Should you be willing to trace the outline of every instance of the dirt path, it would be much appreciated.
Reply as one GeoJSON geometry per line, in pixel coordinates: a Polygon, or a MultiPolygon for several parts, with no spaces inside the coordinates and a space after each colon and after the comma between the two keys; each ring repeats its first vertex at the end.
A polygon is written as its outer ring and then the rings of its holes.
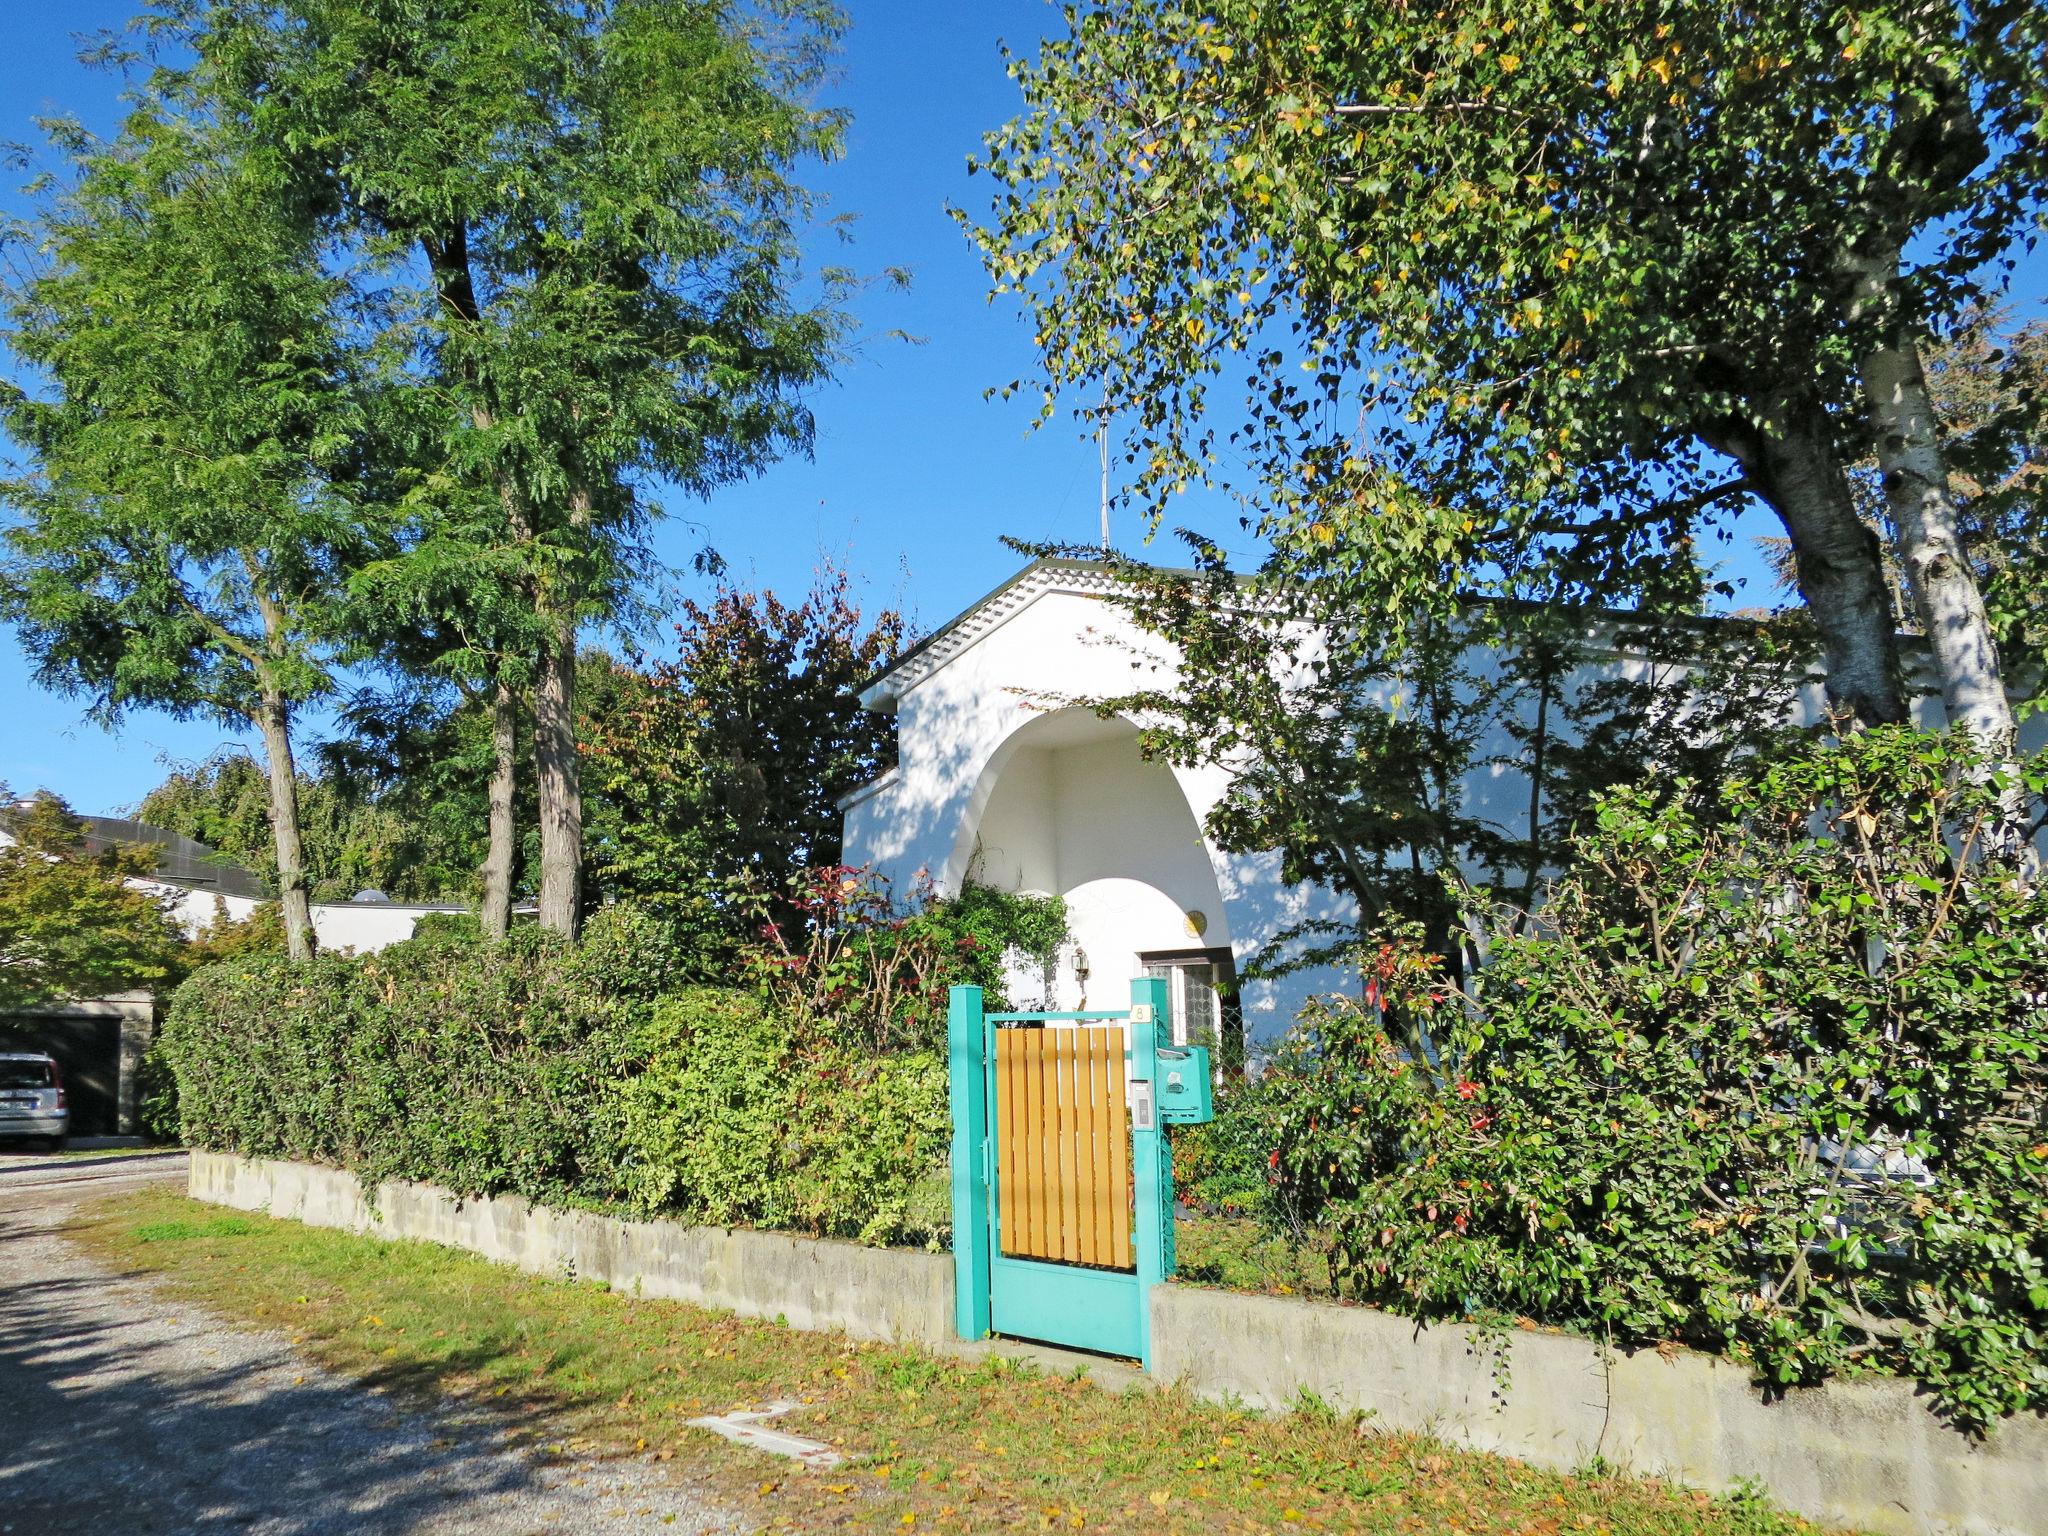
{"type": "Polygon", "coordinates": [[[279,1336],[244,1331],[106,1272],[56,1232],[79,1199],[184,1175],[184,1158],[88,1162],[65,1168],[12,1157],[0,1159],[0,1536],[181,1536],[232,1532],[260,1536],[560,1536],[737,1531],[744,1524],[637,1460],[537,1459],[503,1446],[503,1421],[454,1408],[415,1412],[301,1357],[279,1336]]]}

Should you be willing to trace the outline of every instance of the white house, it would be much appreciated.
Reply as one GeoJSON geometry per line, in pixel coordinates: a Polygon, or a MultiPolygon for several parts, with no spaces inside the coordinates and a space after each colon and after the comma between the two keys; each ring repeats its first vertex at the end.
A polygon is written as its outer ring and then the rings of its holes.
{"type": "MultiPolygon", "coordinates": [[[[1121,1007],[1133,977],[1165,974],[1173,984],[1177,1030],[1202,1032],[1222,1011],[1216,987],[1271,939],[1307,917],[1346,917],[1348,904],[1332,891],[1284,882],[1277,852],[1246,856],[1222,852],[1204,834],[1204,819],[1229,784],[1226,767],[1176,768],[1141,758],[1137,724],[1057,702],[1171,684],[1173,657],[1108,598],[1116,578],[1093,563],[1044,559],[1029,566],[904,655],[864,691],[862,704],[897,720],[899,760],[895,769],[843,798],[845,860],[887,877],[900,895],[928,882],[941,895],[955,894],[966,881],[1066,898],[1074,943],[1061,958],[1046,1007],[1121,1007]]],[[[1356,983],[1328,971],[1242,985],[1242,1025],[1253,1052],[1284,1030],[1308,994],[1356,983]]],[[[1515,836],[1528,815],[1529,781],[1513,764],[1475,771],[1465,784],[1468,806],[1515,836]]],[[[1602,644],[1612,617],[1588,618],[1592,657],[1575,681],[1641,670],[1643,657],[1602,644]]],[[[1794,707],[1812,719],[1822,703],[1817,675],[1794,707]]],[[[1514,753],[1505,732],[1480,758],[1514,753]]]]}

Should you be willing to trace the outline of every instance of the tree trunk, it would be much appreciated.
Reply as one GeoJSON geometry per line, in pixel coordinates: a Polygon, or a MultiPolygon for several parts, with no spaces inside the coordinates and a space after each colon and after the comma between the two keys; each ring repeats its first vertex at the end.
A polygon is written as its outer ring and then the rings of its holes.
{"type": "Polygon", "coordinates": [[[290,706],[279,689],[267,677],[262,680],[257,721],[265,749],[268,772],[269,810],[278,874],[280,906],[287,939],[288,955],[295,960],[310,960],[315,949],[297,803],[295,769],[289,731],[290,706]]]}
{"type": "MultiPolygon", "coordinates": [[[[2005,758],[2015,749],[2016,729],[1986,608],[1963,541],[1918,347],[1913,338],[1895,327],[1862,359],[1861,373],[1887,505],[1896,531],[1897,553],[1915,613],[1932,653],[1949,724],[1970,730],[1988,751],[2005,758]]],[[[1885,262],[1868,267],[1858,285],[1864,297],[1880,297],[1893,263],[1885,262]]]]}
{"type": "Polygon", "coordinates": [[[574,937],[579,917],[582,811],[574,726],[576,639],[573,615],[563,618],[560,636],[541,656],[535,699],[535,751],[541,842],[538,904],[540,925],[548,931],[574,937]]]}
{"type": "MultiPolygon", "coordinates": [[[[488,846],[482,871],[484,886],[479,920],[486,938],[500,942],[508,935],[517,837],[515,811],[518,695],[505,676],[502,651],[496,662],[492,701],[493,772],[489,788],[488,846]]],[[[444,315],[463,325],[479,325],[482,316],[470,263],[467,224],[459,222],[438,234],[422,234],[421,245],[435,278],[436,290],[444,315]]],[[[493,463],[490,473],[503,510],[506,542],[522,547],[531,536],[531,524],[522,498],[501,465],[493,463]]],[[[487,435],[496,426],[496,415],[482,398],[472,398],[469,409],[473,428],[487,435]]],[[[462,380],[472,392],[479,387],[471,369],[462,380]]]]}
{"type": "MultiPolygon", "coordinates": [[[[545,581],[540,594],[541,615],[552,622],[555,634],[541,656],[535,695],[536,768],[541,839],[541,863],[538,903],[542,928],[574,938],[579,923],[582,811],[575,729],[575,708],[577,604],[574,588],[551,590],[545,581]]],[[[578,486],[570,492],[570,527],[579,538],[590,525],[593,501],[587,488],[578,486]]],[[[556,576],[555,581],[572,581],[571,577],[556,576]]]]}
{"type": "Polygon", "coordinates": [[[1826,694],[1832,707],[1865,725],[1901,723],[1910,717],[1902,685],[1896,634],[1879,539],[1858,515],[1824,410],[1818,403],[1787,396],[1774,400],[1761,423],[1725,424],[1701,433],[1703,440],[1740,463],[1757,494],[1777,513],[1789,536],[1794,554],[1797,585],[1822,640],[1826,694]]]}
{"type": "Polygon", "coordinates": [[[493,771],[489,787],[488,845],[483,870],[484,887],[481,914],[482,930],[491,941],[502,941],[508,934],[516,847],[514,804],[516,786],[517,696],[510,683],[502,677],[495,681],[491,704],[493,771]]]}

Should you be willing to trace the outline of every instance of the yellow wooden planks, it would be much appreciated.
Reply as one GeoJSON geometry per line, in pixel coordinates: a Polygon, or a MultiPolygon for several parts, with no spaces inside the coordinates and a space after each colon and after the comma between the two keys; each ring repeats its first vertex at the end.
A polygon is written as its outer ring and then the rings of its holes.
{"type": "Polygon", "coordinates": [[[1079,1124],[1077,1135],[1077,1201],[1080,1211],[1079,1234],[1079,1258],[1082,1263],[1095,1265],[1108,1264],[1107,1243],[1102,1240],[1103,1210],[1100,1195],[1101,1184],[1100,1160],[1104,1151],[1099,1083],[1099,1030],[1076,1030],[1076,1086],[1079,1124]]]}
{"type": "Polygon", "coordinates": [[[1110,1120],[1106,1166],[1108,1181],[1103,1199],[1110,1213],[1112,1263],[1119,1267],[1135,1267],[1135,1257],[1132,1241],[1132,1193],[1123,1030],[1116,1028],[1107,1030],[1108,1069],[1105,1094],[1110,1120]]]}
{"type": "Polygon", "coordinates": [[[1017,1031],[997,1029],[995,1033],[996,1057],[996,1135],[998,1159],[998,1205],[1001,1251],[1008,1253],[1019,1251],[1021,1244],[1020,1219],[1014,1195],[1020,1185],[1016,1138],[1012,1131],[1018,1112],[1017,1031]]]}
{"type": "Polygon", "coordinates": [[[1002,1029],[996,1030],[997,1128],[1001,1251],[1010,1256],[1125,1268],[1132,1264],[1128,1126],[1124,1097],[1123,1035],[1120,1028],[1002,1029]]]}

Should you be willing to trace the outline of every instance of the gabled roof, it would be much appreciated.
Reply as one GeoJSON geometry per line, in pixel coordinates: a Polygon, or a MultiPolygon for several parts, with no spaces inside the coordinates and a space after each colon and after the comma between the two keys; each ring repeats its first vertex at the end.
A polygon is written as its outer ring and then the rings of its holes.
{"type": "MultiPolygon", "coordinates": [[[[881,713],[892,713],[899,699],[968,648],[1052,592],[1103,597],[1119,588],[1120,579],[1111,567],[1095,560],[1048,557],[1035,560],[904,652],[870,681],[859,697],[864,708],[881,713]]],[[[1696,615],[1674,621],[1701,633],[1737,636],[1758,631],[1763,621],[1752,614],[1696,615]]],[[[1621,629],[1643,623],[1643,616],[1623,609],[1586,606],[1577,615],[1593,630],[1621,629]]],[[[1532,608],[1539,606],[1519,599],[1481,596],[1466,599],[1470,603],[1532,608]]],[[[1161,574],[1196,576],[1197,571],[1159,566],[1161,574]]],[[[1900,641],[1910,654],[1918,642],[1916,636],[1901,634],[1900,641]]]]}
{"type": "Polygon", "coordinates": [[[220,894],[261,900],[269,897],[263,881],[256,873],[195,839],[127,818],[87,815],[79,818],[86,824],[85,846],[94,853],[122,845],[139,845],[153,848],[158,855],[154,878],[168,884],[220,894]]]}
{"type": "Polygon", "coordinates": [[[859,697],[864,708],[881,713],[891,712],[899,698],[977,641],[997,629],[1045,595],[1058,592],[1101,596],[1117,589],[1119,579],[1110,568],[1096,561],[1050,557],[1037,559],[908,649],[870,681],[859,697]]]}

